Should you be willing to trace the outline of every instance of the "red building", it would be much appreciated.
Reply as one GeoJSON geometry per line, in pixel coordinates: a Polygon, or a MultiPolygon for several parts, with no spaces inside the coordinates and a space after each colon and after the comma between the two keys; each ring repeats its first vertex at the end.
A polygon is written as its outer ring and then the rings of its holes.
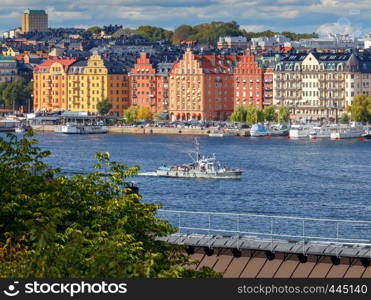
{"type": "Polygon", "coordinates": [[[153,113],[157,113],[156,88],[156,71],[147,57],[146,53],[142,52],[135,65],[131,70],[129,75],[130,77],[131,105],[140,107],[143,106],[149,107],[153,113]]]}
{"type": "Polygon", "coordinates": [[[245,106],[252,105],[262,108],[271,105],[273,102],[273,67],[276,57],[267,57],[251,54],[249,50],[247,50],[238,63],[234,73],[234,107],[241,105],[245,106]]]}
{"type": "Polygon", "coordinates": [[[149,107],[154,114],[167,113],[168,95],[168,74],[172,67],[173,63],[159,63],[156,68],[144,52],[142,52],[136,63],[130,72],[131,98],[131,105],[140,107],[144,106],[149,107]]]}

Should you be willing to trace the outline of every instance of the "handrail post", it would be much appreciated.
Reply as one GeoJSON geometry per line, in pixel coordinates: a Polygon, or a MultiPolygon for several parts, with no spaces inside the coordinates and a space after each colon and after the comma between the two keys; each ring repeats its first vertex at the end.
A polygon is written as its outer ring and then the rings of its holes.
{"type": "Polygon", "coordinates": [[[211,227],[211,215],[212,214],[208,213],[208,224],[209,222],[208,227],[208,235],[210,235],[211,227]]]}
{"type": "Polygon", "coordinates": [[[271,218],[271,252],[273,252],[273,218],[271,218]]]}
{"type": "Polygon", "coordinates": [[[302,242],[303,240],[302,247],[303,255],[305,255],[305,222],[306,221],[302,220],[302,234],[303,238],[302,242]]]}
{"type": "Polygon", "coordinates": [[[240,233],[240,216],[238,213],[237,218],[237,229],[236,227],[237,233],[237,248],[239,251],[239,247],[240,233]]]}
{"type": "Polygon", "coordinates": [[[339,257],[339,224],[337,221],[336,225],[337,235],[337,252],[336,250],[337,254],[337,257],[339,257]]]}
{"type": "Polygon", "coordinates": [[[179,211],[178,216],[178,232],[181,233],[181,215],[179,211]]]}

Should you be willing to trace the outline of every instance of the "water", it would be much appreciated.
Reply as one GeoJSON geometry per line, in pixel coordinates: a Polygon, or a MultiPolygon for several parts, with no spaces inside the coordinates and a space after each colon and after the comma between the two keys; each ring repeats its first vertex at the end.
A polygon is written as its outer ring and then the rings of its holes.
{"type": "MultiPolygon", "coordinates": [[[[134,180],[139,182],[140,192],[145,203],[161,203],[164,209],[245,213],[264,214],[268,215],[362,220],[371,220],[371,141],[347,140],[342,141],[274,138],[269,139],[261,138],[232,137],[222,138],[198,137],[201,145],[201,152],[210,154],[214,153],[223,164],[243,169],[244,173],[241,180],[202,180],[147,177],[136,177],[134,180]]],[[[42,148],[52,150],[52,155],[47,159],[51,166],[65,169],[72,172],[80,172],[89,171],[95,162],[94,154],[99,151],[109,151],[112,159],[130,165],[140,165],[142,173],[153,171],[162,164],[181,164],[191,161],[187,154],[194,149],[192,143],[194,136],[152,135],[66,135],[51,133],[40,133],[36,135],[42,148]]],[[[233,220],[221,220],[213,222],[223,227],[233,226],[233,220]]],[[[199,223],[198,217],[192,216],[187,221],[199,223]]],[[[348,233],[353,230],[347,229],[348,233]]]]}

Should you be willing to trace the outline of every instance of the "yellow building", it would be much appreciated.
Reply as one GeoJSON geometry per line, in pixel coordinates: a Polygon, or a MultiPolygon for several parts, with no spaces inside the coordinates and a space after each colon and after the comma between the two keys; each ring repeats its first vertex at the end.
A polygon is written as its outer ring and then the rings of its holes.
{"type": "Polygon", "coordinates": [[[22,32],[24,33],[37,31],[40,32],[44,32],[48,31],[48,16],[45,11],[46,10],[34,10],[26,9],[22,15],[22,32]]]}
{"type": "Polygon", "coordinates": [[[118,62],[112,62],[102,58],[99,54],[94,54],[86,61],[77,61],[69,68],[68,75],[68,110],[75,111],[85,111],[93,113],[97,113],[97,103],[106,99],[112,104],[111,115],[123,115],[125,110],[129,105],[129,86],[128,75],[122,63],[118,62]]]}
{"type": "Polygon", "coordinates": [[[104,59],[99,54],[94,54],[87,60],[52,58],[34,68],[34,111],[47,110],[45,111],[64,110],[77,111],[93,113],[97,113],[97,104],[101,101],[106,99],[113,105],[109,115],[122,116],[129,105],[129,81],[126,67],[121,62],[104,59]]]}

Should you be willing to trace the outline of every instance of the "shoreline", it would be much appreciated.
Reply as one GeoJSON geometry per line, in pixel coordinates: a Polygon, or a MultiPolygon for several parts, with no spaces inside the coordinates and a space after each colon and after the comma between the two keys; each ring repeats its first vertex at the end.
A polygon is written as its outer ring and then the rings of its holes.
{"type": "MultiPolygon", "coordinates": [[[[179,128],[157,127],[147,127],[145,128],[129,127],[107,126],[108,130],[108,133],[117,134],[137,134],[148,135],[157,134],[162,135],[160,134],[169,135],[207,135],[212,132],[232,132],[240,136],[248,136],[249,130],[247,129],[238,130],[218,131],[208,128],[203,129],[185,128],[179,128]]],[[[39,132],[54,132],[58,125],[33,125],[32,127],[34,131],[39,132]]]]}

